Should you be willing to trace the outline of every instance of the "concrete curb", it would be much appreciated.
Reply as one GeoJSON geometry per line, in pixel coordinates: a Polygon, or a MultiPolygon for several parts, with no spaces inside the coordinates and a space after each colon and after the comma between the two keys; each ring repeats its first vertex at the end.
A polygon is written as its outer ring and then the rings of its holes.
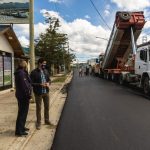
{"type": "MultiPolygon", "coordinates": [[[[23,137],[19,138],[21,137],[16,137],[12,143],[9,147],[8,150],[23,150],[27,144],[36,132],[37,131],[35,127],[35,124],[31,122],[33,122],[35,118],[34,116],[30,121],[28,125],[27,126],[29,129],[30,127],[30,133],[27,137],[23,137]]],[[[64,83],[62,83],[61,87],[52,95],[51,99],[51,103],[50,107],[51,109],[56,99],[59,95],[61,90],[63,89],[64,85],[70,82],[72,78],[73,73],[71,72],[68,76],[64,83]]],[[[53,131],[51,138],[52,136],[51,141],[53,141],[55,133],[55,129],[54,132],[53,131]]],[[[60,116],[57,120],[59,121],[60,116]]],[[[63,109],[64,104],[62,107],[63,109]]]]}
{"type": "MultiPolygon", "coordinates": [[[[64,103],[60,106],[59,115],[56,121],[58,122],[56,123],[58,127],[58,125],[59,121],[64,107],[65,105],[66,100],[67,96],[66,97],[64,103]]],[[[53,130],[53,132],[50,143],[50,149],[48,150],[51,150],[54,138],[55,138],[55,134],[57,129],[57,126],[56,129],[53,130]]],[[[69,84],[71,82],[73,75],[73,71],[70,76],[67,78],[68,80],[67,79],[64,85],[67,84],[69,84]]],[[[67,92],[67,94],[68,94],[68,93],[67,92]]]]}

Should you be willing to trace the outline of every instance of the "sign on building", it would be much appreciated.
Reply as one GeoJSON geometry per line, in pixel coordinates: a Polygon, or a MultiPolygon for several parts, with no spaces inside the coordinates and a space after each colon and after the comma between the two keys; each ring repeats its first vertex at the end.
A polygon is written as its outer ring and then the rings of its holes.
{"type": "Polygon", "coordinates": [[[29,0],[0,0],[0,24],[12,24],[10,23],[19,24],[28,24],[29,22],[29,0]]]}

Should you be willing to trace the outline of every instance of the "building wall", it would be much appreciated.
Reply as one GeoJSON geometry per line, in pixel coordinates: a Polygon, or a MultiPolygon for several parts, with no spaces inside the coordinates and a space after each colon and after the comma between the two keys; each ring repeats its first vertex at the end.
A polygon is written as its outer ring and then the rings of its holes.
{"type": "Polygon", "coordinates": [[[14,53],[13,49],[8,41],[4,35],[0,35],[0,50],[2,54],[0,54],[4,56],[6,54],[2,52],[10,53],[12,57],[11,60],[12,61],[11,64],[12,64],[11,68],[12,72],[11,70],[12,82],[12,87],[14,87],[14,53]]]}
{"type": "Polygon", "coordinates": [[[12,48],[7,39],[6,39],[4,35],[0,35],[0,50],[14,54],[12,53],[14,53],[12,48]]]}

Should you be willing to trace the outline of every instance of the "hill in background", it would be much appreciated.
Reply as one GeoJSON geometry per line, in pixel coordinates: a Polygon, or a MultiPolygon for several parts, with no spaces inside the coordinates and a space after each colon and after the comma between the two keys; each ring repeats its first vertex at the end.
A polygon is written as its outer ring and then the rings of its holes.
{"type": "Polygon", "coordinates": [[[16,9],[22,8],[23,9],[29,9],[29,3],[21,3],[15,2],[17,3],[9,2],[11,3],[6,3],[0,4],[0,9],[13,9],[11,8],[16,9]]]}

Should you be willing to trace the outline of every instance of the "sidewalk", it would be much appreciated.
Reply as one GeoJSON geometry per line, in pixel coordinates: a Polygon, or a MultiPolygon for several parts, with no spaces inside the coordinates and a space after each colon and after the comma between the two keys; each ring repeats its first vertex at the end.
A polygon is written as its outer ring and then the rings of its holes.
{"type": "MultiPolygon", "coordinates": [[[[24,149],[28,150],[33,149],[46,150],[50,148],[53,141],[53,139],[62,109],[66,99],[66,93],[61,92],[61,90],[65,84],[70,82],[72,76],[70,73],[64,83],[52,83],[50,89],[50,96],[51,100],[50,105],[50,120],[56,127],[52,129],[48,126],[42,124],[42,126],[41,130],[36,130],[35,127],[36,116],[35,115],[35,103],[31,103],[30,106],[26,126],[30,128],[29,136],[25,137],[15,137],[15,126],[18,108],[17,107],[17,101],[15,97],[14,92],[10,92],[0,95],[0,150],[19,150],[24,149]]],[[[55,77],[51,80],[53,80],[57,77],[55,77]]],[[[43,116],[42,119],[44,119],[43,116]]]]}

